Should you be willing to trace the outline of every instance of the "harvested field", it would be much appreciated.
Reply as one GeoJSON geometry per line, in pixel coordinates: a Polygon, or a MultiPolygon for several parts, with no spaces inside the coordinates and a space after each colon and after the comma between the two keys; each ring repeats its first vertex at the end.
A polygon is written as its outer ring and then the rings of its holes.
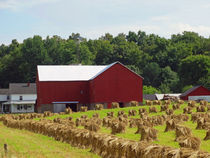
{"type": "MultiPolygon", "coordinates": [[[[128,146],[120,146],[127,142],[128,144],[137,143],[142,143],[141,136],[142,131],[139,131],[136,135],[137,128],[137,124],[143,122],[145,127],[144,129],[153,129],[157,130],[157,132],[152,139],[146,137],[142,140],[148,140],[153,146],[146,145],[145,149],[141,149],[141,153],[151,148],[151,153],[156,151],[161,155],[162,152],[170,153],[176,150],[182,153],[179,154],[188,154],[194,150],[199,150],[203,151],[210,152],[210,140],[204,140],[206,135],[207,131],[206,129],[196,129],[197,124],[197,120],[205,116],[205,120],[207,124],[210,117],[209,113],[205,112],[199,112],[197,116],[197,108],[200,104],[197,102],[191,110],[192,114],[187,113],[183,114],[184,108],[189,107],[188,103],[180,104],[180,108],[177,109],[172,107],[175,103],[167,104],[169,109],[174,109],[170,115],[166,115],[166,111],[161,110],[161,105],[145,106],[140,106],[123,108],[92,110],[92,111],[73,113],[71,114],[53,115],[49,117],[45,117],[45,119],[50,120],[54,120],[54,118],[61,118],[56,122],[62,125],[58,127],[64,128],[63,123],[70,125],[75,128],[75,132],[79,132],[80,133],[71,135],[71,136],[74,141],[70,140],[68,136],[64,136],[67,129],[62,129],[56,134],[63,135],[62,137],[58,136],[57,140],[64,141],[64,140],[80,148],[86,148],[91,146],[89,139],[85,140],[87,138],[91,137],[88,133],[85,135],[81,133],[84,128],[88,129],[92,131],[97,131],[94,137],[95,141],[103,142],[105,146],[101,146],[99,151],[97,148],[97,143],[94,149],[92,147],[91,151],[103,157],[108,154],[107,150],[112,150],[111,146],[113,146],[117,150],[113,151],[116,155],[118,154],[122,154],[126,155],[127,148],[129,148],[129,154],[134,154],[135,156],[133,149],[128,146]],[[174,141],[176,137],[176,131],[174,128],[178,125],[190,128],[191,132],[190,137],[193,139],[188,139],[188,144],[191,142],[195,142],[195,137],[199,139],[201,144],[198,144],[196,147],[191,145],[186,145],[178,141],[174,141]],[[88,124],[93,121],[99,121],[100,127],[95,130],[95,126],[91,126],[88,124]],[[166,122],[173,119],[175,124],[168,127],[169,129],[165,131],[166,127],[166,122]],[[106,140],[99,137],[107,134],[107,144],[113,142],[109,148],[106,144],[106,140]],[[154,106],[157,112],[148,113],[154,106]],[[182,147],[187,147],[187,150],[184,149],[178,150],[175,148],[180,148],[180,143],[182,147]],[[121,148],[126,153],[120,153],[121,148]],[[79,119],[80,122],[77,128],[76,126],[79,119]],[[123,123],[123,126],[119,126],[121,122],[123,123]],[[100,151],[103,147],[104,152],[100,151]],[[140,109],[146,109],[144,110],[138,110],[140,109]],[[65,118],[69,118],[62,121],[65,118]],[[110,141],[108,138],[110,136],[110,141]],[[81,139],[81,143],[77,144],[79,143],[81,139]],[[132,122],[132,125],[129,123],[132,122]],[[90,118],[95,117],[92,119],[90,118]]],[[[54,136],[53,130],[57,130],[52,128],[51,135],[54,136]]],[[[40,120],[40,118],[34,118],[35,121],[40,120]]],[[[12,126],[18,127],[12,122],[12,126]]],[[[45,135],[49,135],[47,132],[45,135]]],[[[145,131],[142,132],[145,134],[145,131]]]]}

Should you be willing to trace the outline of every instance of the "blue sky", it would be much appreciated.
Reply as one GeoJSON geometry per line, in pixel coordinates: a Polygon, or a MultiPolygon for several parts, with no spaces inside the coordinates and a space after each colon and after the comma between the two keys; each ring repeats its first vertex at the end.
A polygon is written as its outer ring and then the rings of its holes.
{"type": "Polygon", "coordinates": [[[203,36],[208,37],[210,36],[210,0],[178,0],[174,1],[168,0],[102,0],[0,0],[0,44],[10,44],[12,39],[16,39],[20,42],[27,38],[32,37],[35,35],[39,35],[45,38],[48,34],[49,36],[56,35],[60,36],[63,38],[67,38],[72,33],[80,33],[83,37],[95,39],[103,35],[108,32],[114,35],[121,33],[128,33],[129,30],[137,32],[139,30],[145,31],[147,33],[154,33],[169,39],[172,34],[182,33],[184,31],[193,31],[198,33],[203,36]]]}

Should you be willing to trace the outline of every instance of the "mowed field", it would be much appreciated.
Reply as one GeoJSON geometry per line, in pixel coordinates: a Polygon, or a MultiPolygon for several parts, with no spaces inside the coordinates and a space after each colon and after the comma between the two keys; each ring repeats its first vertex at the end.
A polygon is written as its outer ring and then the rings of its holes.
{"type": "MultiPolygon", "coordinates": [[[[9,150],[9,155],[13,155],[19,157],[66,157],[85,158],[91,157],[95,158],[100,157],[95,154],[90,152],[90,149],[80,149],[71,147],[69,144],[58,141],[51,137],[45,136],[41,134],[36,134],[32,132],[25,130],[21,130],[12,128],[8,128],[0,122],[0,150],[2,158],[3,156],[3,144],[7,142],[9,150]]],[[[144,106],[131,107],[123,108],[112,109],[96,110],[92,110],[85,112],[77,112],[70,114],[55,115],[50,117],[45,117],[45,119],[54,120],[55,118],[59,118],[63,119],[72,117],[74,123],[77,118],[80,118],[85,115],[89,118],[92,118],[93,114],[98,113],[101,120],[106,117],[108,112],[114,112],[114,117],[113,119],[118,117],[118,112],[121,111],[128,115],[129,110],[136,110],[137,112],[136,116],[129,116],[127,120],[134,118],[141,118],[137,111],[142,108],[145,108],[147,112],[149,112],[149,107],[154,107],[157,109],[157,113],[148,113],[148,115],[149,117],[156,116],[166,115],[166,111],[160,112],[160,105],[156,105],[148,106],[144,105],[144,106]]],[[[164,132],[166,125],[165,123],[162,125],[152,127],[158,130],[157,140],[150,142],[153,144],[158,144],[163,146],[167,146],[175,148],[181,148],[176,140],[175,142],[175,131],[164,132]]],[[[203,140],[206,135],[207,130],[196,130],[197,122],[191,122],[191,114],[187,114],[190,120],[186,121],[179,122],[179,124],[190,128],[192,132],[192,136],[197,137],[201,140],[200,151],[210,152],[210,140],[203,140]]],[[[137,127],[131,128],[127,125],[124,133],[119,133],[115,136],[125,139],[130,140],[140,141],[141,134],[135,134],[137,127]]],[[[181,108],[173,111],[175,115],[183,114],[183,109],[188,106],[186,102],[179,107],[181,108]]],[[[111,134],[111,128],[103,127],[101,124],[98,133],[111,134]]],[[[192,113],[196,113],[196,107],[200,106],[198,103],[195,108],[192,109],[192,113]]],[[[79,126],[75,128],[83,129],[85,126],[79,126]]],[[[170,104],[168,109],[172,109],[172,104],[170,104]]],[[[33,120],[40,121],[40,117],[33,120]]],[[[207,112],[207,107],[205,112],[201,113],[209,113],[210,111],[207,112]]]]}
{"type": "Polygon", "coordinates": [[[33,158],[98,158],[100,157],[92,153],[87,149],[80,149],[72,147],[69,144],[60,142],[61,141],[55,141],[53,138],[45,136],[40,134],[36,134],[25,130],[21,130],[5,127],[0,121],[0,158],[2,158],[5,156],[4,151],[4,146],[5,142],[8,146],[8,150],[7,157],[10,158],[10,157],[15,158],[26,158],[24,157],[33,158]]]}

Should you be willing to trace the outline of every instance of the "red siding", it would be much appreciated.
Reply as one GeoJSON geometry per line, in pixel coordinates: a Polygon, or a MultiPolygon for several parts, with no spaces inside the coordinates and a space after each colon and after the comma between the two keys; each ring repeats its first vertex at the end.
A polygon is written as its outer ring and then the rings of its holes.
{"type": "Polygon", "coordinates": [[[63,101],[79,101],[79,103],[83,103],[85,104],[89,103],[88,84],[88,82],[84,81],[66,82],[68,81],[63,82],[63,81],[61,82],[39,82],[38,85],[37,90],[38,96],[38,105],[43,104],[51,104],[52,102],[63,101]]]}
{"type": "Polygon", "coordinates": [[[200,87],[188,94],[188,95],[181,97],[182,100],[188,100],[188,97],[191,96],[197,96],[210,95],[210,91],[204,87],[202,86],[200,86],[200,87]]]}
{"type": "Polygon", "coordinates": [[[143,98],[142,87],[142,78],[135,74],[125,67],[120,64],[115,64],[110,68],[91,81],[90,82],[90,102],[93,103],[104,102],[109,103],[114,101],[119,102],[128,102],[133,100],[137,101],[142,102],[143,98]]]}

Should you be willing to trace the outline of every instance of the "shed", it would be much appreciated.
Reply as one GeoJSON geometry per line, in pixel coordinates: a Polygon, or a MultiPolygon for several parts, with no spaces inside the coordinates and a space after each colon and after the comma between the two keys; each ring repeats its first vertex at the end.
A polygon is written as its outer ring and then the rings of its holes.
{"type": "Polygon", "coordinates": [[[201,86],[195,86],[189,89],[180,96],[181,99],[184,100],[208,100],[206,101],[210,102],[210,90],[200,85],[201,86]]]}
{"type": "Polygon", "coordinates": [[[119,62],[116,62],[109,65],[55,65],[41,65],[37,66],[37,111],[42,112],[48,110],[54,112],[59,112],[64,111],[67,106],[73,109],[73,111],[77,111],[81,105],[86,105],[89,109],[93,109],[95,104],[99,103],[104,104],[105,108],[111,108],[111,102],[119,102],[121,107],[128,105],[129,102],[133,100],[140,102],[142,102],[143,98],[142,89],[142,82],[143,78],[119,62]]]}

